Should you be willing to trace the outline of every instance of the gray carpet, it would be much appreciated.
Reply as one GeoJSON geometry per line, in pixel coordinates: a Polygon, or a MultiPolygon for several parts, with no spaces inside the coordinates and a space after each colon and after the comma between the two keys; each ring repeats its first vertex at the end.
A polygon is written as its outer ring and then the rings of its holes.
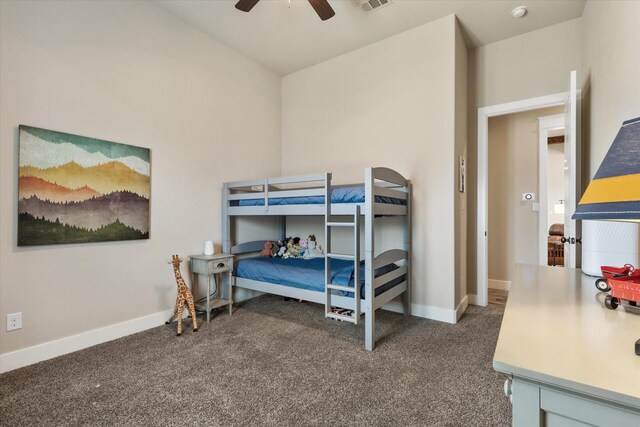
{"type": "Polygon", "coordinates": [[[286,302],[280,297],[265,295],[239,305],[232,317],[220,312],[196,333],[189,327],[182,337],[175,337],[176,324],[156,328],[0,375],[0,425],[5,426],[105,425],[146,426],[176,425],[247,426],[271,425],[286,426],[510,426],[511,408],[502,392],[503,377],[492,370],[491,362],[502,316],[501,309],[470,307],[456,326],[378,310],[378,346],[372,353],[363,349],[363,327],[324,319],[322,306],[310,303],[286,302]]]}

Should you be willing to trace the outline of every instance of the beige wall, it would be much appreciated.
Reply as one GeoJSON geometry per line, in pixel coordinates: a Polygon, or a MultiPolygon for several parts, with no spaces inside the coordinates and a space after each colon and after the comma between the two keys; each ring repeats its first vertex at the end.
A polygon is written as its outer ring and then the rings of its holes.
{"type": "Polygon", "coordinates": [[[469,294],[475,295],[477,291],[476,262],[477,229],[476,225],[477,213],[476,206],[477,194],[476,190],[477,158],[477,120],[478,108],[567,91],[570,71],[577,70],[579,82],[584,79],[582,69],[582,19],[578,18],[508,39],[480,47],[469,52],[469,106],[468,127],[469,131],[467,179],[469,191],[468,195],[467,266],[467,290],[469,294]]]}
{"type": "MultiPolygon", "coordinates": [[[[413,303],[423,316],[455,308],[455,243],[454,236],[456,180],[454,132],[455,96],[455,17],[449,16],[284,77],[282,83],[282,171],[284,175],[326,170],[332,171],[336,183],[362,182],[364,167],[369,166],[386,166],[395,169],[413,181],[413,303]]],[[[400,240],[399,229],[395,236],[400,240]]]]}
{"type": "Polygon", "coordinates": [[[488,279],[511,282],[513,269],[516,263],[538,264],[538,253],[539,243],[538,226],[539,216],[545,212],[532,212],[532,202],[522,202],[522,193],[533,192],[539,195],[538,156],[539,147],[538,132],[538,118],[564,112],[564,107],[556,107],[494,117],[489,119],[488,140],[489,159],[488,180],[489,197],[488,220],[489,224],[488,243],[488,279]]]}
{"type": "Polygon", "coordinates": [[[0,183],[0,319],[13,312],[23,312],[23,329],[6,333],[3,320],[0,330],[0,354],[166,310],[172,307],[175,299],[175,281],[166,260],[173,254],[201,253],[204,240],[220,241],[220,190],[222,181],[280,174],[280,78],[147,2],[2,2],[0,8],[0,183]],[[16,248],[17,195],[17,125],[24,124],[151,148],[152,163],[151,238],[146,241],[16,248]]]}
{"type": "Polygon", "coordinates": [[[609,148],[623,121],[640,116],[640,56],[638,52],[638,40],[640,40],[640,1],[611,1],[605,2],[589,1],[586,5],[583,15],[584,74],[588,77],[587,88],[590,95],[590,104],[583,112],[588,118],[586,131],[591,142],[587,165],[590,171],[589,177],[593,176],[609,148]]]}
{"type": "MultiPolygon", "coordinates": [[[[623,121],[640,116],[640,59],[637,42],[640,38],[640,1],[612,1],[606,2],[588,1],[583,14],[583,33],[584,69],[588,79],[582,92],[587,95],[583,108],[583,134],[589,145],[585,151],[583,179],[586,185],[594,175],[612,143],[623,121]]],[[[610,233],[629,233],[628,224],[611,223],[608,227],[610,233]]],[[[584,241],[594,236],[583,235],[584,241]]]]}

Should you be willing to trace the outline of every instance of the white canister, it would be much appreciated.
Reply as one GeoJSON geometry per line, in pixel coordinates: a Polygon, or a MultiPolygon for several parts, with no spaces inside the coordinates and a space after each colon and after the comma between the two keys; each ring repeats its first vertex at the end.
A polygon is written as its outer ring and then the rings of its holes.
{"type": "Polygon", "coordinates": [[[204,255],[213,255],[214,253],[214,249],[213,242],[211,241],[205,241],[204,250],[204,255]]]}

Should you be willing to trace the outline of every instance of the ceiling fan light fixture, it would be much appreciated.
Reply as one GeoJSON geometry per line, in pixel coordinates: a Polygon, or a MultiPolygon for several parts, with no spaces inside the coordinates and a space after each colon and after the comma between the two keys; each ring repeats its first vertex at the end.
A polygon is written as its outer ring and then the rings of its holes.
{"type": "MultiPolygon", "coordinates": [[[[334,16],[336,14],[328,2],[328,0],[308,0],[308,1],[320,18],[320,19],[324,21],[334,16]]],[[[260,0],[240,0],[236,3],[235,8],[244,12],[249,12],[260,0]]],[[[289,0],[289,9],[291,5],[291,1],[289,0]]]]}
{"type": "Polygon", "coordinates": [[[523,18],[528,12],[527,6],[522,5],[524,6],[519,6],[515,8],[511,11],[511,15],[515,18],[523,18]]]}

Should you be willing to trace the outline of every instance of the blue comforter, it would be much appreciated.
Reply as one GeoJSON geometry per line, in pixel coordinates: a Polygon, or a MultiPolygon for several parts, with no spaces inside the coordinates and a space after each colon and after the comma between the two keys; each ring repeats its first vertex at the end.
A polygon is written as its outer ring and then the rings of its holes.
{"type": "MultiPolygon", "coordinates": [[[[364,185],[353,185],[349,186],[337,186],[332,188],[331,197],[331,203],[363,203],[365,199],[364,185]]],[[[293,197],[269,198],[269,205],[294,205],[317,204],[325,204],[324,196],[306,196],[302,197],[293,197]]],[[[231,206],[264,206],[264,198],[257,198],[255,199],[237,200],[231,201],[231,206]]],[[[407,205],[405,200],[382,196],[375,196],[375,201],[381,203],[401,205],[407,205]]]]}
{"type": "MultiPolygon", "coordinates": [[[[325,292],[325,258],[303,259],[290,258],[286,259],[278,258],[257,257],[236,261],[235,274],[238,277],[314,291],[325,292]]],[[[331,271],[332,283],[339,285],[354,287],[354,265],[352,261],[332,259],[331,271]]],[[[377,295],[405,280],[404,275],[375,290],[377,295]]],[[[376,277],[398,268],[396,264],[391,264],[378,268],[374,273],[376,277]]],[[[365,299],[364,274],[364,262],[360,264],[360,296],[365,299]]]]}

